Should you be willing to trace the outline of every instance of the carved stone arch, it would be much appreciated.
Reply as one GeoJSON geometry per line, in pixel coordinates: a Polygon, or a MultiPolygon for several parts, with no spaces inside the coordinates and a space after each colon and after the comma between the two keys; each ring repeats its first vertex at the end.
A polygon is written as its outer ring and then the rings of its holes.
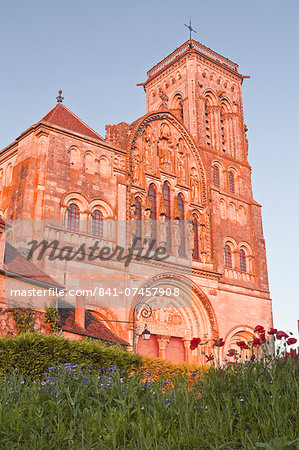
{"type": "Polygon", "coordinates": [[[252,258],[253,254],[252,248],[251,247],[247,242],[243,241],[239,243],[238,248],[239,253],[241,249],[243,249],[247,258],[252,258]]]}
{"type": "Polygon", "coordinates": [[[111,205],[107,200],[99,199],[95,199],[90,202],[89,207],[90,212],[93,212],[94,209],[100,209],[103,213],[104,218],[114,219],[116,217],[114,209],[111,205]]]}
{"type": "Polygon", "coordinates": [[[171,109],[176,108],[177,101],[180,100],[182,101],[183,99],[183,93],[180,91],[175,92],[172,96],[170,101],[170,105],[171,109]]]}
{"type": "Polygon", "coordinates": [[[135,191],[137,192],[133,192],[135,193],[133,194],[135,198],[139,198],[140,201],[143,208],[145,207],[146,201],[145,195],[141,192],[139,191],[135,191]]]}
{"type": "MultiPolygon", "coordinates": [[[[244,325],[240,324],[230,329],[230,330],[224,338],[225,344],[223,351],[223,355],[226,355],[229,349],[235,349],[239,352],[240,350],[236,344],[237,341],[243,341],[247,342],[251,340],[252,340],[254,334],[254,330],[251,326],[247,325],[244,325]]],[[[229,360],[233,360],[232,358],[228,358],[229,360]]]]}
{"type": "Polygon", "coordinates": [[[209,106],[218,106],[219,104],[219,99],[214,91],[210,89],[206,89],[204,92],[204,96],[206,101],[206,105],[209,106]]]}
{"type": "Polygon", "coordinates": [[[75,191],[76,192],[69,192],[64,195],[61,200],[61,206],[67,206],[71,203],[73,202],[79,205],[80,211],[84,211],[88,210],[88,205],[89,203],[87,199],[84,195],[80,193],[75,191]]]}
{"type": "Polygon", "coordinates": [[[222,97],[220,101],[220,104],[223,112],[225,113],[229,113],[233,112],[233,109],[230,100],[224,95],[222,95],[222,97]]]}
{"type": "MultiPolygon", "coordinates": [[[[172,286],[177,286],[181,289],[182,295],[176,299],[176,303],[173,307],[177,307],[182,314],[185,320],[185,325],[190,337],[198,336],[205,334],[210,339],[219,337],[219,333],[216,315],[209,299],[191,278],[177,273],[169,273],[165,272],[154,276],[148,280],[139,288],[139,292],[141,292],[147,288],[152,288],[166,283],[172,286]],[[187,295],[188,298],[187,303],[183,298],[183,294],[187,295]]],[[[129,321],[133,323],[135,305],[140,304],[140,309],[142,309],[142,302],[146,301],[147,305],[151,305],[151,297],[146,297],[137,293],[132,300],[129,316],[129,321]]]]}
{"type": "Polygon", "coordinates": [[[127,150],[127,159],[126,161],[128,178],[130,183],[132,182],[132,172],[133,174],[132,158],[136,148],[138,138],[142,135],[147,125],[152,124],[155,122],[166,123],[171,127],[173,127],[183,140],[187,148],[193,156],[198,172],[202,188],[202,204],[207,206],[207,185],[204,167],[199,151],[191,136],[183,124],[175,116],[175,115],[168,111],[156,112],[149,113],[138,120],[131,134],[127,150]]]}
{"type": "Polygon", "coordinates": [[[154,185],[154,186],[156,190],[156,192],[159,192],[159,187],[160,187],[159,183],[155,180],[151,179],[147,180],[146,181],[146,186],[145,184],[146,189],[146,193],[147,192],[150,186],[150,185],[154,185]]]}
{"type": "Polygon", "coordinates": [[[237,243],[235,239],[229,236],[224,239],[224,246],[227,245],[229,245],[232,251],[236,251],[238,247],[237,243]]]}
{"type": "Polygon", "coordinates": [[[172,97],[171,101],[170,102],[170,108],[176,116],[180,120],[183,122],[184,122],[184,111],[183,98],[183,94],[180,92],[176,92],[172,97]]]}

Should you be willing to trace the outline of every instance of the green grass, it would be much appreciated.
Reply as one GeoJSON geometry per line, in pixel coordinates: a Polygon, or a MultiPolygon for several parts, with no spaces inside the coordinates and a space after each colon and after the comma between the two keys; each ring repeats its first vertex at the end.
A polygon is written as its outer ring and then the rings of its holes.
{"type": "Polygon", "coordinates": [[[137,373],[130,377],[121,369],[114,367],[103,369],[65,365],[54,366],[38,379],[24,378],[16,371],[1,380],[0,403],[0,449],[136,449],[241,449],[266,448],[270,449],[299,448],[298,433],[298,360],[274,357],[227,368],[213,368],[200,375],[194,375],[191,383],[182,375],[173,376],[168,385],[164,380],[152,381],[149,373],[145,383],[137,373]]]}

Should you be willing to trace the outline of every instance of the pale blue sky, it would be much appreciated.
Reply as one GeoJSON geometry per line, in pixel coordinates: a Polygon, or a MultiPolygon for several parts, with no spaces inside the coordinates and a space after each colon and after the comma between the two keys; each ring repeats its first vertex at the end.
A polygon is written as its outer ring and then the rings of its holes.
{"type": "Polygon", "coordinates": [[[145,113],[145,95],[141,87],[136,87],[136,83],[145,81],[147,70],[188,39],[188,31],[184,26],[191,15],[193,27],[197,30],[195,39],[239,64],[241,73],[252,76],[242,84],[245,121],[249,129],[249,161],[253,168],[253,186],[255,199],[264,206],[262,210],[268,261],[269,276],[275,327],[297,332],[297,320],[299,316],[299,299],[297,283],[299,279],[298,210],[298,170],[299,162],[297,137],[298,123],[298,83],[299,1],[253,0],[247,2],[240,0],[191,0],[183,2],[176,0],[80,1],[0,0],[0,54],[1,60],[0,83],[0,148],[4,147],[29,126],[36,122],[54,106],[58,89],[63,89],[64,104],[100,134],[105,135],[105,125],[122,121],[131,122],[145,113]]]}

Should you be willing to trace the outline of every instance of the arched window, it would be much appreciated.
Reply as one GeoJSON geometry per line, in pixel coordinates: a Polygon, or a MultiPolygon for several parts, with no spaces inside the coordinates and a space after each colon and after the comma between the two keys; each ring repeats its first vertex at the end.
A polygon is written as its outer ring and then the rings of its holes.
{"type": "Polygon", "coordinates": [[[166,220],[168,221],[167,236],[166,248],[168,252],[170,251],[171,247],[171,221],[170,223],[171,215],[171,209],[170,192],[170,188],[168,184],[169,183],[164,182],[162,190],[164,204],[166,212],[166,220]]]}
{"type": "Polygon", "coordinates": [[[179,193],[177,198],[178,202],[178,209],[180,216],[180,232],[181,242],[179,250],[179,254],[180,256],[184,256],[185,254],[185,236],[184,217],[184,199],[182,194],[180,193],[179,193]]]}
{"type": "Polygon", "coordinates": [[[97,209],[95,210],[94,210],[91,217],[92,225],[92,235],[94,236],[103,237],[103,215],[101,211],[97,209]]]}
{"type": "Polygon", "coordinates": [[[213,176],[214,186],[218,188],[220,188],[220,176],[219,169],[218,165],[215,164],[213,167],[213,176]]]}
{"type": "Polygon", "coordinates": [[[235,193],[235,183],[234,174],[231,170],[229,173],[229,189],[231,193],[235,193]]]}
{"type": "Polygon", "coordinates": [[[244,250],[245,249],[241,249],[239,255],[239,260],[240,270],[244,272],[246,272],[246,254],[244,250]]]}
{"type": "Polygon", "coordinates": [[[178,115],[182,121],[182,122],[184,121],[184,117],[183,104],[182,97],[180,94],[176,94],[173,100],[172,108],[175,109],[178,115]]]}
{"type": "Polygon", "coordinates": [[[194,239],[193,258],[195,260],[199,260],[199,244],[198,225],[198,219],[196,215],[197,214],[193,214],[193,227],[194,239]]]}
{"type": "Polygon", "coordinates": [[[136,210],[136,219],[137,223],[136,232],[137,230],[136,236],[137,238],[141,238],[142,236],[142,221],[141,223],[142,217],[142,208],[141,201],[139,197],[137,197],[135,198],[136,210]]]}
{"type": "Polygon", "coordinates": [[[69,230],[78,232],[79,231],[79,227],[80,213],[79,208],[75,203],[71,203],[68,208],[67,211],[67,229],[69,230]]]}
{"type": "Polygon", "coordinates": [[[156,239],[157,233],[156,221],[157,219],[157,198],[155,185],[153,183],[149,185],[148,195],[151,206],[151,215],[150,217],[153,222],[152,223],[152,238],[153,240],[156,239]]]}
{"type": "Polygon", "coordinates": [[[224,257],[225,267],[230,268],[232,268],[232,263],[231,250],[229,246],[229,245],[226,244],[224,250],[224,257]]]}
{"type": "Polygon", "coordinates": [[[151,206],[151,214],[150,218],[153,220],[156,220],[157,214],[156,194],[156,189],[154,185],[155,184],[150,184],[148,192],[148,194],[151,206]]]}

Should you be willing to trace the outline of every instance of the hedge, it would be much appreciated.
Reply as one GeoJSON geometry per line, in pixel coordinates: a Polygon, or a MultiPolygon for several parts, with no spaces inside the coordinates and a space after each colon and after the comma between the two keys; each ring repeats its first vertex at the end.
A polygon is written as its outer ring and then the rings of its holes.
{"type": "Polygon", "coordinates": [[[44,335],[36,332],[32,333],[21,334],[14,338],[10,337],[0,338],[0,375],[6,375],[15,370],[27,377],[35,378],[46,372],[50,366],[61,363],[68,363],[77,364],[83,368],[89,366],[96,370],[109,367],[113,365],[119,370],[123,370],[128,373],[136,369],[141,363],[141,356],[133,353],[129,353],[118,345],[109,346],[99,342],[87,339],[77,340],[69,340],[61,336],[55,335],[44,335]]]}
{"type": "Polygon", "coordinates": [[[192,379],[192,373],[202,373],[205,367],[194,364],[182,363],[178,364],[158,358],[148,357],[143,357],[140,355],[128,352],[118,345],[107,345],[98,341],[88,339],[76,340],[70,340],[56,334],[46,335],[35,332],[21,334],[15,337],[0,338],[0,375],[7,375],[15,370],[27,377],[36,378],[47,371],[49,367],[59,364],[70,363],[74,365],[76,364],[84,368],[90,366],[94,370],[105,368],[107,369],[112,366],[129,374],[135,372],[139,373],[144,379],[149,374],[152,380],[162,378],[170,380],[173,375],[178,374],[184,375],[188,379],[192,379]]]}
{"type": "Polygon", "coordinates": [[[202,374],[208,367],[197,364],[183,363],[176,363],[158,358],[150,357],[142,357],[141,364],[135,370],[144,378],[150,376],[150,380],[158,380],[159,378],[163,378],[169,380],[174,376],[178,374],[182,375],[189,381],[193,379],[195,374],[202,374]]]}

